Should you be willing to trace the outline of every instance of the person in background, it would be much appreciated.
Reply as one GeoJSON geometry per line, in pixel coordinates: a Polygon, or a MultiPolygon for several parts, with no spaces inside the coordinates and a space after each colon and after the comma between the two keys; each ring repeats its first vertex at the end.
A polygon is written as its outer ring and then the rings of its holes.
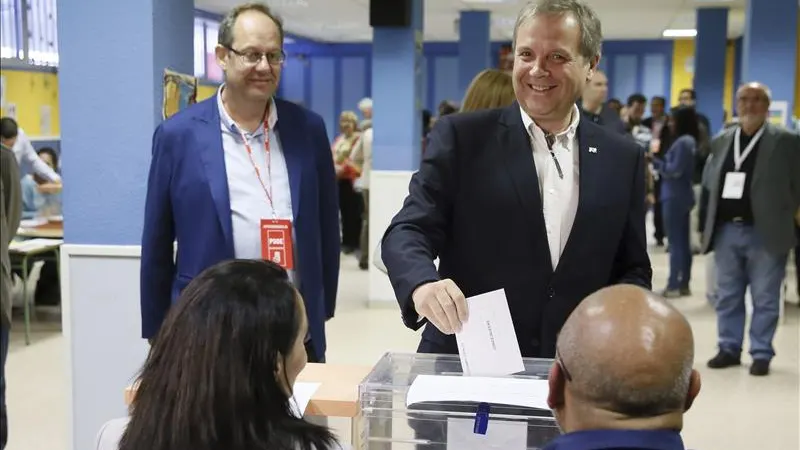
{"type": "Polygon", "coordinates": [[[690,240],[690,214],[695,204],[695,197],[692,185],[694,166],[694,155],[696,151],[698,130],[698,122],[694,108],[682,106],[672,109],[668,124],[671,134],[676,137],[672,144],[661,159],[654,159],[652,163],[662,182],[659,201],[662,205],[664,226],[669,237],[670,249],[669,257],[670,267],[668,283],[662,294],[665,298],[674,298],[691,295],[690,285],[692,264],[692,254],[690,240]]]}
{"type": "Polygon", "coordinates": [[[606,76],[602,71],[598,70],[593,74],[591,78],[587,83],[583,91],[581,100],[579,105],[584,118],[605,127],[618,132],[625,135],[625,127],[620,117],[619,111],[612,109],[606,102],[608,94],[608,80],[606,76]]]}
{"type": "Polygon", "coordinates": [[[284,266],[304,298],[310,331],[305,343],[311,362],[324,362],[326,347],[325,324],[335,313],[341,252],[336,178],[325,123],[318,114],[275,97],[285,59],[283,23],[268,6],[259,2],[234,6],[221,21],[215,55],[226,76],[216,95],[178,112],[155,128],[145,204],[140,279],[142,338],[151,339],[156,335],[174,300],[192,279],[206,268],[228,259],[269,259],[284,266]]]}
{"type": "Polygon", "coordinates": [[[438,105],[437,109],[439,114],[431,119],[431,129],[436,121],[448,115],[458,112],[458,107],[450,101],[444,100],[438,105]]]}
{"type": "Polygon", "coordinates": [[[460,112],[466,112],[507,107],[513,103],[515,99],[511,75],[506,72],[495,69],[485,69],[475,76],[468,87],[463,100],[460,112]]]}
{"type": "Polygon", "coordinates": [[[648,152],[650,148],[650,143],[653,137],[649,128],[642,124],[645,108],[647,101],[646,97],[638,92],[628,97],[626,106],[627,110],[626,121],[624,119],[625,129],[628,134],[648,152]]]}
{"type": "Polygon", "coordinates": [[[766,85],[752,81],[739,87],[736,94],[736,108],[740,119],[739,125],[716,136],[711,143],[711,153],[702,183],[709,192],[703,239],[703,253],[713,251],[717,276],[715,308],[717,319],[719,353],[708,362],[709,368],[718,369],[740,365],[747,315],[744,295],[749,287],[753,308],[749,331],[750,353],[753,359],[749,374],[756,376],[766,376],[775,353],[773,342],[780,314],[781,288],[786,272],[788,253],[796,244],[795,217],[800,207],[800,135],[767,121],[772,94],[766,85]]]}
{"type": "Polygon", "coordinates": [[[371,98],[367,97],[361,100],[358,104],[358,108],[362,115],[363,119],[360,123],[358,128],[362,132],[372,127],[373,107],[373,102],[371,98]]]}
{"type": "Polygon", "coordinates": [[[369,194],[370,176],[372,164],[373,127],[371,127],[364,131],[351,156],[351,159],[356,166],[357,170],[360,175],[354,184],[357,190],[361,192],[363,204],[362,221],[360,233],[359,258],[359,268],[362,270],[367,270],[369,261],[370,250],[369,243],[369,205],[370,199],[369,194]]]}
{"type": "MultiPolygon", "coordinates": [[[[48,217],[61,215],[61,200],[60,185],[54,185],[48,182],[35,172],[24,176],[21,181],[23,197],[23,219],[32,219],[36,217],[48,217]]],[[[55,150],[49,147],[44,147],[37,152],[38,156],[49,166],[57,171],[59,158],[55,150]]]]}
{"type": "Polygon", "coordinates": [[[61,178],[55,170],[47,165],[37,154],[33,146],[24,131],[20,128],[15,120],[9,117],[0,118],[0,141],[4,145],[12,149],[15,155],[19,167],[28,164],[33,172],[54,185],[52,188],[57,189],[61,182],[61,178]]]}
{"type": "Polygon", "coordinates": [[[131,405],[129,419],[122,420],[122,426],[104,426],[97,438],[99,450],[253,449],[288,450],[323,450],[340,449],[337,439],[329,429],[305,421],[292,400],[292,392],[296,379],[308,362],[304,341],[308,328],[303,299],[282,267],[269,261],[249,260],[229,260],[206,269],[189,284],[167,316],[138,377],[136,394],[131,405]]]}
{"type": "Polygon", "coordinates": [[[358,165],[353,162],[351,155],[360,142],[361,135],[358,131],[358,122],[356,114],[352,111],[344,111],[340,114],[339,123],[340,133],[335,139],[332,145],[333,158],[338,182],[338,193],[342,232],[341,247],[343,253],[350,254],[359,249],[363,207],[361,196],[355,189],[354,182],[360,175],[358,165]]]}
{"type": "Polygon", "coordinates": [[[558,337],[556,358],[548,377],[549,386],[548,403],[563,434],[545,446],[544,450],[634,449],[639,450],[685,450],[681,435],[685,415],[702,389],[700,374],[693,369],[694,345],[692,328],[686,319],[673,305],[649,291],[636,286],[618,285],[599,290],[583,300],[568,318],[558,337]]]}
{"type": "MultiPolygon", "coordinates": [[[[650,153],[653,159],[663,159],[665,152],[660,151],[670,148],[671,142],[669,128],[667,125],[668,119],[665,113],[666,98],[659,96],[653,96],[650,102],[651,116],[642,121],[642,125],[649,128],[653,138],[650,145],[650,153]]],[[[660,202],[661,179],[656,174],[653,178],[653,196],[655,201],[653,204],[653,211],[656,245],[660,247],[664,245],[665,231],[662,212],[662,206],[660,202]]]]}
{"type": "Polygon", "coordinates": [[[642,120],[641,124],[650,129],[654,138],[660,138],[663,130],[668,130],[667,124],[668,118],[665,112],[665,107],[666,99],[661,96],[653,96],[650,101],[650,107],[651,115],[648,117],[642,120]]]}
{"type": "MultiPolygon", "coordinates": [[[[691,88],[685,88],[680,91],[679,96],[679,104],[683,106],[687,106],[692,107],[696,109],[696,91],[691,88]]],[[[710,124],[709,119],[701,112],[697,110],[697,115],[698,119],[704,126],[706,131],[711,135],[710,124]]]]}
{"type": "Polygon", "coordinates": [[[0,141],[0,449],[4,449],[7,443],[9,426],[8,422],[5,395],[6,385],[4,368],[8,352],[10,330],[11,326],[12,292],[13,281],[9,253],[9,246],[20,224],[22,205],[19,168],[13,149],[0,141]]]}
{"type": "Polygon", "coordinates": [[[623,107],[621,102],[619,99],[615,98],[611,98],[606,102],[606,106],[617,113],[620,117],[621,119],[622,117],[622,111],[623,107]]]}

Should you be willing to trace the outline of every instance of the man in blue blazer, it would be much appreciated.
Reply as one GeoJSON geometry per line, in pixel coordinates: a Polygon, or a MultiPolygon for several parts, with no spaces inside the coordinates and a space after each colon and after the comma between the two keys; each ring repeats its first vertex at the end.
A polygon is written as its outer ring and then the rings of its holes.
{"type": "Polygon", "coordinates": [[[644,152],[630,139],[582,118],[575,103],[597,67],[602,39],[599,19],[584,1],[554,2],[545,0],[526,4],[520,13],[514,32],[515,55],[513,81],[517,102],[506,108],[442,117],[432,132],[421,168],[412,178],[407,199],[382,238],[382,256],[407,326],[416,330],[428,321],[418,351],[426,353],[458,353],[454,334],[468,317],[465,298],[504,288],[522,355],[528,357],[554,357],[557,332],[578,303],[592,292],[611,284],[628,283],[650,288],[652,272],[646,246],[644,152]],[[438,271],[433,261],[439,257],[438,271]]]}
{"type": "Polygon", "coordinates": [[[154,136],[142,241],[141,282],[142,335],[151,340],[157,333],[171,304],[191,280],[206,268],[226,259],[270,259],[286,267],[305,302],[310,332],[305,342],[310,361],[324,362],[326,346],[324,322],[333,317],[337,292],[340,246],[338,209],[334,168],[325,126],[320,116],[292,103],[274,98],[284,60],[282,23],[265,5],[250,4],[234,8],[221,22],[216,57],[226,74],[226,82],[215,96],[181,111],[157,127],[154,136]]]}

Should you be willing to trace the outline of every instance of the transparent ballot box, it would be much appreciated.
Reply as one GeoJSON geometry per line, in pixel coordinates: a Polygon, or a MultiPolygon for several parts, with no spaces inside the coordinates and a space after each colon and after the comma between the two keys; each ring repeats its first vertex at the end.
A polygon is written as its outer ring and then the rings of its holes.
{"type": "Polygon", "coordinates": [[[560,433],[547,404],[547,375],[553,360],[539,359],[524,359],[524,372],[506,377],[479,377],[463,375],[458,355],[407,354],[386,353],[359,387],[361,418],[358,450],[530,450],[543,448],[545,444],[560,433]]]}

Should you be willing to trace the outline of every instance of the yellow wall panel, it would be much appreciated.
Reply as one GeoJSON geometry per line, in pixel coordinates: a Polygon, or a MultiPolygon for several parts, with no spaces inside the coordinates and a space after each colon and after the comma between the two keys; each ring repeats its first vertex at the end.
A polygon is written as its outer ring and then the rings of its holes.
{"type": "MultiPolygon", "coordinates": [[[[794,109],[794,116],[800,117],[800,25],[797,31],[797,40],[796,61],[795,84],[794,109]]],[[[798,23],[800,23],[800,13],[798,16],[798,23]]]]}
{"type": "MultiPolygon", "coordinates": [[[[16,118],[19,125],[30,137],[53,136],[58,136],[60,132],[59,123],[58,81],[56,73],[14,70],[1,70],[0,74],[5,80],[5,86],[6,103],[16,105],[16,118]],[[50,130],[42,130],[42,108],[50,110],[50,130]]],[[[6,115],[5,109],[0,109],[0,115],[6,115]]]]}
{"type": "Polygon", "coordinates": [[[681,89],[693,87],[693,75],[695,46],[693,39],[679,39],[674,41],[673,50],[673,56],[671,94],[671,105],[677,105],[681,89]]]}
{"type": "Polygon", "coordinates": [[[737,64],[735,52],[735,43],[732,41],[728,41],[726,53],[725,74],[723,96],[723,108],[726,113],[727,120],[730,120],[734,116],[733,105],[734,86],[735,64],[737,64]]]}
{"type": "Polygon", "coordinates": [[[208,98],[216,94],[217,90],[220,89],[218,85],[199,84],[197,92],[197,101],[199,102],[208,98]]]}
{"type": "MultiPolygon", "coordinates": [[[[677,105],[681,89],[693,87],[695,44],[693,39],[679,39],[674,41],[673,54],[671,101],[671,105],[677,105]]],[[[732,102],[734,85],[735,64],[737,64],[735,56],[735,45],[733,41],[729,41],[726,50],[726,61],[723,97],[723,109],[728,112],[729,119],[732,114],[732,102]]]]}

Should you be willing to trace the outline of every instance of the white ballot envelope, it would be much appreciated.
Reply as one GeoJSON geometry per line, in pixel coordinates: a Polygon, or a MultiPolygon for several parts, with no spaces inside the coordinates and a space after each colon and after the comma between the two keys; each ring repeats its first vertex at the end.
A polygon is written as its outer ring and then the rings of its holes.
{"type": "Polygon", "coordinates": [[[501,376],[513,374],[524,370],[524,366],[504,289],[494,291],[467,298],[468,319],[456,337],[463,373],[467,376],[501,376]]]}
{"type": "Polygon", "coordinates": [[[290,406],[295,417],[301,418],[304,416],[307,406],[314,394],[321,385],[321,383],[307,382],[295,382],[293,389],[293,395],[290,401],[290,406]]]}
{"type": "Polygon", "coordinates": [[[506,378],[457,376],[418,375],[411,384],[407,393],[406,402],[407,407],[424,402],[482,402],[502,405],[549,410],[547,399],[549,391],[548,379],[506,378]]]}

